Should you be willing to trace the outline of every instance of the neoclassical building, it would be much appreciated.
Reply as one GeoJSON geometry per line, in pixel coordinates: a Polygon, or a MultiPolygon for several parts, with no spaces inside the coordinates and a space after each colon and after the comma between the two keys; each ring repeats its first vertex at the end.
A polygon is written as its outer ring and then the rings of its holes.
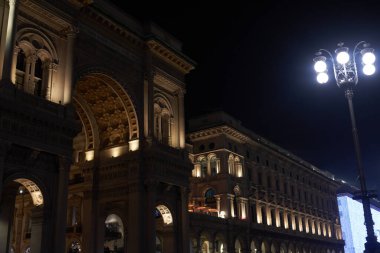
{"type": "Polygon", "coordinates": [[[106,1],[66,0],[0,0],[1,23],[0,64],[1,69],[0,108],[0,252],[28,253],[65,252],[189,252],[187,199],[189,179],[192,167],[185,150],[184,109],[185,76],[193,67],[192,61],[182,53],[180,42],[155,24],[141,24],[106,1]]]}
{"type": "Polygon", "coordinates": [[[244,128],[239,121],[222,112],[216,112],[190,120],[187,137],[189,142],[190,157],[194,166],[190,180],[189,212],[191,244],[194,252],[232,252],[309,253],[344,252],[336,195],[336,191],[340,183],[334,180],[333,175],[317,168],[280,147],[244,128]]]}
{"type": "Polygon", "coordinates": [[[296,157],[240,128],[221,126],[222,132],[203,124],[204,129],[190,132],[189,145],[185,144],[184,102],[185,86],[185,75],[194,68],[194,63],[182,51],[180,42],[155,24],[142,24],[105,0],[0,0],[1,29],[0,56],[0,253],[84,253],[207,252],[338,252],[343,248],[334,195],[336,184],[325,174],[296,157]]]}

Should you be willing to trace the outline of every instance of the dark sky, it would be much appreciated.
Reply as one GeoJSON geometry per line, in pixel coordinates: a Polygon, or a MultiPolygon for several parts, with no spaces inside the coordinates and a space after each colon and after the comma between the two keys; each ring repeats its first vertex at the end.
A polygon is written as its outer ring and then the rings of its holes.
{"type": "MultiPolygon", "coordinates": [[[[213,110],[222,109],[242,121],[243,125],[323,170],[329,170],[338,177],[354,184],[358,185],[354,152],[348,108],[343,92],[336,85],[330,68],[330,82],[323,86],[317,85],[313,68],[314,53],[321,47],[334,51],[337,43],[342,41],[352,49],[358,41],[366,40],[380,53],[380,2],[365,0],[295,1],[266,1],[212,1],[143,2],[141,6],[125,3],[121,6],[130,14],[144,21],[153,21],[182,41],[184,53],[197,62],[197,67],[187,77],[186,112],[188,118],[213,110]]],[[[380,74],[368,77],[360,74],[358,86],[355,93],[354,102],[366,176],[369,188],[379,190],[377,183],[380,178],[380,74]]]]}

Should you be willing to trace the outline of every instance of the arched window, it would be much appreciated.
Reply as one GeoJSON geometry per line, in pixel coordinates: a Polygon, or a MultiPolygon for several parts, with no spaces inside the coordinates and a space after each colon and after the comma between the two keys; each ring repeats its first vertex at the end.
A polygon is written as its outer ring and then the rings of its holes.
{"type": "Polygon", "coordinates": [[[115,252],[119,253],[124,252],[124,229],[122,221],[120,217],[114,214],[111,214],[106,218],[105,223],[104,247],[104,252],[107,253],[115,252]]]}
{"type": "Polygon", "coordinates": [[[240,241],[237,239],[235,241],[235,253],[241,253],[242,251],[242,249],[240,241]]]}
{"type": "Polygon", "coordinates": [[[237,177],[243,177],[243,167],[241,162],[239,158],[240,157],[235,156],[234,163],[234,175],[237,177]]]}
{"type": "Polygon", "coordinates": [[[48,37],[32,29],[25,28],[20,30],[17,35],[15,51],[12,70],[12,79],[18,88],[28,93],[49,99],[51,99],[51,89],[53,81],[53,76],[56,69],[58,61],[56,51],[52,43],[48,38],[48,37]]]}
{"type": "Polygon", "coordinates": [[[256,241],[251,241],[250,248],[250,252],[253,253],[257,253],[257,248],[255,242],[256,241]]]}
{"type": "Polygon", "coordinates": [[[203,177],[207,176],[208,172],[207,174],[207,161],[205,157],[201,157],[203,158],[200,160],[201,173],[201,177],[203,177]]]}
{"type": "Polygon", "coordinates": [[[164,98],[161,94],[154,99],[154,135],[157,140],[162,143],[168,145],[172,146],[172,123],[173,113],[170,104],[166,98],[164,98]]]}
{"type": "Polygon", "coordinates": [[[214,156],[213,155],[210,159],[210,168],[211,174],[212,176],[217,174],[218,173],[217,162],[217,158],[214,156]]]}
{"type": "Polygon", "coordinates": [[[230,154],[228,160],[228,170],[229,174],[233,175],[235,174],[234,163],[234,158],[232,154],[230,154]]]}

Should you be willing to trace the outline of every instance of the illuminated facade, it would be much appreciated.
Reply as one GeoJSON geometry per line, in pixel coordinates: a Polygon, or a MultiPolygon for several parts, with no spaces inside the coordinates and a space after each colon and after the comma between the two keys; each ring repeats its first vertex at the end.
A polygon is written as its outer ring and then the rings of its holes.
{"type": "MultiPolygon", "coordinates": [[[[364,224],[364,216],[362,203],[358,200],[354,200],[352,194],[348,193],[339,193],[338,196],[338,205],[342,229],[342,233],[345,244],[344,248],[346,253],[355,253],[364,252],[364,245],[366,242],[366,228],[364,224]]],[[[379,242],[380,234],[380,215],[379,200],[373,200],[371,207],[371,212],[374,223],[374,229],[375,233],[379,242]],[[372,204],[376,203],[376,205],[372,204]]]]}
{"type": "Polygon", "coordinates": [[[193,69],[193,62],[182,53],[180,42],[154,24],[141,24],[104,0],[0,0],[1,27],[0,68],[0,253],[70,253],[161,252],[165,253],[212,252],[267,252],[338,253],[343,249],[335,197],[336,183],[322,172],[296,157],[244,129],[233,119],[227,117],[233,125],[204,126],[202,130],[194,130],[195,120],[186,147],[184,116],[185,75],[193,69]]]}
{"type": "Polygon", "coordinates": [[[173,37],[154,24],[141,24],[104,0],[0,0],[1,29],[0,62],[0,253],[91,252],[189,252],[187,198],[191,164],[185,151],[184,112],[183,100],[185,91],[184,77],[193,67],[192,63],[181,51],[181,43],[173,37]]]}
{"type": "Polygon", "coordinates": [[[316,168],[285,150],[246,129],[237,120],[222,112],[218,112],[190,120],[188,138],[190,143],[191,159],[194,165],[190,182],[191,193],[189,199],[189,205],[192,252],[283,252],[343,252],[343,244],[336,199],[336,190],[339,184],[333,180],[333,176],[316,168]]]}

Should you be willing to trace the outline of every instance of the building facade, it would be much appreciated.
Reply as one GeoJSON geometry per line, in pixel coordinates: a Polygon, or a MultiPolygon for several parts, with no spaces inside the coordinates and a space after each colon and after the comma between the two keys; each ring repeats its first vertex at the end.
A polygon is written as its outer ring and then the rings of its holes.
{"type": "Polygon", "coordinates": [[[181,51],[181,43],[156,25],[139,23],[106,1],[66,0],[0,0],[1,23],[0,66],[1,71],[0,134],[0,252],[32,253],[55,252],[189,252],[187,200],[189,177],[191,173],[191,165],[185,152],[184,111],[183,101],[185,90],[184,77],[193,67],[193,63],[181,51]]]}
{"type": "Polygon", "coordinates": [[[333,175],[320,170],[294,155],[246,129],[237,120],[222,112],[218,112],[194,119],[189,122],[189,132],[187,136],[190,144],[191,156],[194,167],[190,181],[190,191],[189,204],[191,241],[194,252],[343,252],[343,244],[336,199],[336,191],[339,183],[333,180],[333,175]]]}
{"type": "Polygon", "coordinates": [[[0,0],[1,30],[0,57],[0,253],[127,252],[279,252],[338,252],[343,249],[334,193],[336,185],[329,177],[303,161],[262,139],[256,139],[240,126],[202,129],[189,134],[190,160],[185,141],[184,107],[185,75],[193,69],[193,62],[182,53],[180,42],[155,24],[143,24],[130,17],[105,0],[0,0]]]}

